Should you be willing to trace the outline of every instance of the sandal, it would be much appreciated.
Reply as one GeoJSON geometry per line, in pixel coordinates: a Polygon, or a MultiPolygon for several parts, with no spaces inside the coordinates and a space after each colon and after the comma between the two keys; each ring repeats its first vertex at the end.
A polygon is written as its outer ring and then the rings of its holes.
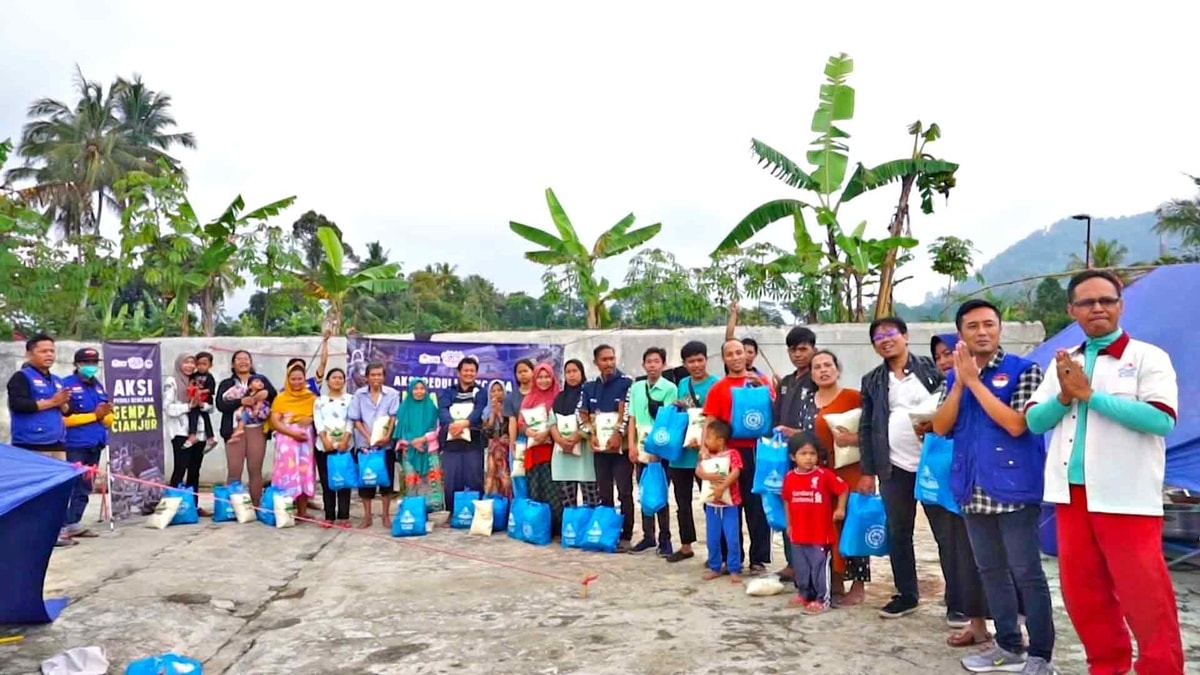
{"type": "Polygon", "coordinates": [[[947,644],[952,647],[959,648],[963,648],[983,645],[990,641],[993,636],[989,633],[985,633],[986,637],[981,641],[973,631],[964,631],[966,632],[957,633],[950,635],[947,639],[947,644]]]}

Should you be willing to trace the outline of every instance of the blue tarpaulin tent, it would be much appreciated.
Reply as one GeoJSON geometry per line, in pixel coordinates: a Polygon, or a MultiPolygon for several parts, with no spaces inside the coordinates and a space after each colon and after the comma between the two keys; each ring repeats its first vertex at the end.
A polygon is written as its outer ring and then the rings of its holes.
{"type": "MultiPolygon", "coordinates": [[[[1200,264],[1163,266],[1147,274],[1128,287],[1124,295],[1125,305],[1121,325],[1131,337],[1153,344],[1167,351],[1177,372],[1179,395],[1176,426],[1167,439],[1166,485],[1200,492],[1200,360],[1200,351],[1195,344],[1196,316],[1200,315],[1200,264]]],[[[1049,367],[1056,351],[1081,345],[1085,338],[1079,326],[1074,323],[1035,348],[1028,357],[1044,368],[1049,367]]]]}
{"type": "Polygon", "coordinates": [[[47,566],[61,527],[74,480],[78,479],[83,470],[66,463],[32,452],[0,444],[0,554],[4,559],[0,582],[0,624],[24,624],[47,623],[53,621],[67,604],[66,598],[43,600],[43,588],[47,566]]]}

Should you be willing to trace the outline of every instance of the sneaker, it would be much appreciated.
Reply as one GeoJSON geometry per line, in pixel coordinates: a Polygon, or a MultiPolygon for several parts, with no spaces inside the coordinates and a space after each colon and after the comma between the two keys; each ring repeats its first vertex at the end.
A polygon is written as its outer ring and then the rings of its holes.
{"type": "Polygon", "coordinates": [[[648,539],[644,539],[632,548],[632,553],[640,553],[655,548],[657,544],[652,540],[648,539]]]}
{"type": "MultiPolygon", "coordinates": [[[[975,673],[1008,672],[1021,673],[1026,672],[1027,657],[1023,654],[1015,654],[997,646],[986,651],[963,658],[960,662],[964,669],[975,673]]],[[[1034,673],[1041,673],[1035,669],[1034,673]]]]}
{"type": "Polygon", "coordinates": [[[1057,675],[1056,669],[1047,661],[1041,657],[1031,656],[1026,660],[1024,669],[1021,672],[1022,675],[1057,675]]]}
{"type": "Polygon", "coordinates": [[[949,611],[946,614],[946,623],[951,628],[959,629],[967,627],[970,623],[969,619],[964,613],[949,611]]]}
{"type": "Polygon", "coordinates": [[[55,543],[55,548],[62,548],[69,547],[77,545],[77,542],[68,537],[64,537],[60,536],[55,543]]]}
{"type": "Polygon", "coordinates": [[[657,548],[657,556],[664,558],[670,558],[674,553],[672,545],[668,543],[669,544],[662,545],[657,548]]]}
{"type": "Polygon", "coordinates": [[[917,601],[905,599],[896,594],[879,612],[880,617],[890,619],[899,618],[910,614],[916,611],[918,605],[917,601]]]}
{"type": "Polygon", "coordinates": [[[670,554],[666,559],[668,563],[675,563],[690,559],[695,555],[693,551],[683,551],[682,550],[670,554]]]}

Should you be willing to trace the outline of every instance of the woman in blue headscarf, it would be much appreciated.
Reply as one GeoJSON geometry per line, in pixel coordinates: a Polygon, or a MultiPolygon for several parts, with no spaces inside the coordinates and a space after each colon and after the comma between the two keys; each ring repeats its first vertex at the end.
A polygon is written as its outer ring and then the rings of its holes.
{"type": "Polygon", "coordinates": [[[440,511],[445,508],[437,436],[439,421],[438,408],[435,395],[429,391],[426,382],[418,377],[409,381],[407,390],[398,409],[393,437],[401,460],[406,496],[425,496],[428,512],[440,511]]]}

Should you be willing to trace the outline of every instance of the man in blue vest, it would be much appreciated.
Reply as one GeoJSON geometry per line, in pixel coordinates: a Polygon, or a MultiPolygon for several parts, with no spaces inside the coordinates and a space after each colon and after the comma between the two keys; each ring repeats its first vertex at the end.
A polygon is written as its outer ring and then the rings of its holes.
{"type": "MultiPolygon", "coordinates": [[[[64,388],[61,380],[49,371],[56,359],[55,342],[49,335],[39,334],[26,341],[26,363],[12,376],[7,384],[8,404],[11,422],[12,445],[64,461],[66,457],[64,445],[65,435],[64,413],[70,400],[70,392],[64,388]]],[[[56,546],[68,546],[74,543],[68,538],[60,536],[56,546]]]]}
{"type": "Polygon", "coordinates": [[[950,480],[955,500],[960,506],[996,629],[996,646],[985,652],[963,658],[962,666],[970,672],[1018,672],[1030,675],[1049,675],[1055,672],[1051,664],[1055,635],[1050,594],[1040,557],[1038,530],[1044,482],[1045,447],[1042,437],[1029,431],[1023,411],[1044,378],[1040,366],[1000,348],[1001,319],[997,307],[983,300],[971,300],[960,306],[955,316],[960,340],[954,351],[954,368],[948,375],[942,401],[932,421],[933,432],[955,440],[950,480]],[[1025,649],[1018,619],[1018,596],[1025,606],[1029,646],[1025,649]]]}
{"type": "MultiPolygon", "coordinates": [[[[75,373],[63,379],[63,387],[71,393],[65,420],[66,431],[65,448],[67,461],[93,467],[99,464],[101,454],[107,443],[108,429],[112,423],[112,405],[103,385],[97,378],[100,368],[100,354],[95,348],[84,348],[77,351],[74,358],[75,373]]],[[[94,532],[80,525],[92,490],[93,476],[85,474],[79,478],[68,505],[64,533],[71,538],[92,537],[98,536],[94,532]]]]}

